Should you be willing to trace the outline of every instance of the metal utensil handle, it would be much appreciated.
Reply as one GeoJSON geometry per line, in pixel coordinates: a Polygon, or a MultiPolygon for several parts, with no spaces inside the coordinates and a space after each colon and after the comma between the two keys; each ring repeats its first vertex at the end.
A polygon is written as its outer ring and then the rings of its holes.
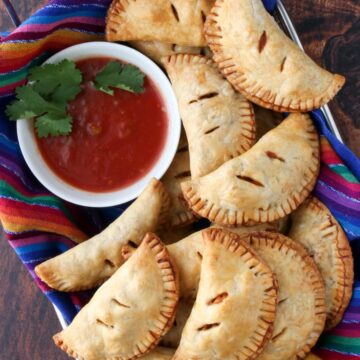
{"type": "MultiPolygon", "coordinates": [[[[279,17],[282,25],[295,43],[304,51],[304,49],[299,37],[285,8],[281,0],[277,0],[277,9],[274,11],[278,11],[279,17]]],[[[323,113],[324,116],[331,131],[332,131],[339,141],[344,142],[341,136],[335,121],[329,108],[328,105],[323,105],[320,109],[323,113]]]]}

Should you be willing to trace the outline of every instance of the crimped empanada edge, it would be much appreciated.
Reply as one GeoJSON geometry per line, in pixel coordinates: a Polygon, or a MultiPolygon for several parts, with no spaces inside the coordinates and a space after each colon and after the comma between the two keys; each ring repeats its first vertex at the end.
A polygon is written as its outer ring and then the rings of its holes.
{"type": "Polygon", "coordinates": [[[321,275],[314,261],[302,245],[287,237],[279,233],[267,232],[255,232],[249,234],[250,240],[250,244],[256,253],[256,244],[260,243],[261,239],[266,239],[266,246],[271,245],[271,249],[277,247],[283,251],[287,249],[295,251],[297,255],[301,260],[303,273],[307,274],[307,278],[311,280],[312,289],[314,294],[316,294],[315,301],[315,311],[316,319],[313,330],[305,344],[294,356],[294,358],[304,358],[316,343],[324,329],[326,317],[325,292],[325,286],[321,275]]]}
{"type": "MultiPolygon", "coordinates": [[[[332,242],[333,252],[336,256],[336,260],[342,264],[342,267],[334,266],[338,279],[335,287],[336,295],[333,299],[330,309],[327,310],[327,317],[325,330],[329,330],[336,326],[340,322],[347,307],[351,299],[352,293],[352,288],[354,276],[352,251],[350,245],[346,236],[340,225],[331,213],[329,209],[317,198],[311,195],[306,200],[302,206],[306,206],[311,211],[315,212],[315,214],[322,214],[319,216],[327,216],[331,227],[334,227],[337,235],[335,242],[332,242]]],[[[324,232],[324,238],[328,235],[328,226],[320,228],[320,232],[324,232]]],[[[292,216],[296,216],[295,212],[292,216]]]]}
{"type": "MultiPolygon", "coordinates": [[[[108,358],[108,360],[132,360],[142,356],[148,353],[155,348],[161,339],[170,329],[175,318],[177,306],[179,299],[179,275],[174,263],[171,259],[168,251],[166,247],[156,235],[152,233],[147,233],[144,238],[141,244],[143,246],[148,246],[152,253],[160,270],[165,292],[162,305],[160,309],[159,316],[156,326],[150,329],[149,330],[146,338],[142,339],[142,342],[134,345],[134,353],[124,358],[116,356],[114,357],[108,358]],[[158,324],[163,324],[161,329],[158,324]]],[[[79,360],[88,360],[69,347],[61,335],[65,330],[53,336],[54,343],[69,355],[79,360]]]]}
{"type": "MultiPolygon", "coordinates": [[[[224,160],[228,160],[240,155],[250,149],[254,144],[256,140],[256,125],[254,109],[251,103],[245,97],[241,97],[238,101],[241,102],[241,107],[243,112],[239,118],[241,122],[241,130],[238,137],[242,140],[236,142],[232,149],[231,147],[223,154],[224,160]]],[[[195,65],[197,64],[210,66],[217,71],[222,78],[227,81],[219,71],[219,69],[215,62],[210,58],[206,56],[197,54],[185,54],[179,53],[165,56],[161,59],[165,69],[168,73],[177,66],[185,66],[190,64],[195,65]]],[[[205,175],[209,172],[200,171],[199,168],[195,175],[195,169],[192,167],[192,176],[197,178],[205,175]]],[[[191,164],[191,153],[190,155],[190,166],[191,164]]]]}
{"type": "Polygon", "coordinates": [[[256,81],[252,82],[250,88],[244,88],[243,85],[247,80],[245,73],[236,66],[231,56],[226,55],[221,42],[222,36],[221,26],[218,23],[218,12],[225,0],[216,0],[215,4],[208,15],[204,29],[205,37],[214,55],[214,60],[218,65],[220,70],[233,86],[249,100],[263,107],[280,112],[307,112],[313,110],[322,106],[329,102],[338,92],[343,86],[346,78],[338,74],[333,74],[333,80],[325,93],[319,95],[315,98],[302,99],[294,98],[286,98],[272,92],[271,89],[266,89],[256,81]]]}
{"type": "Polygon", "coordinates": [[[208,199],[202,198],[197,194],[196,185],[196,180],[189,180],[180,184],[185,198],[192,210],[199,215],[208,219],[215,224],[225,226],[236,226],[245,225],[250,226],[258,223],[271,222],[280,219],[294,211],[308,196],[315,186],[320,169],[320,158],[319,139],[315,128],[310,118],[308,118],[308,129],[304,131],[313,149],[312,163],[308,165],[310,180],[301,184],[302,188],[296,192],[294,191],[291,198],[288,198],[286,204],[280,204],[275,208],[270,208],[265,210],[259,209],[255,209],[251,212],[242,210],[232,210],[216,206],[214,203],[210,203],[208,199]]]}
{"type": "MultiPolygon", "coordinates": [[[[226,250],[232,253],[237,253],[241,257],[246,257],[245,261],[248,265],[251,271],[263,277],[263,285],[265,288],[260,311],[261,313],[257,319],[257,331],[248,340],[252,343],[244,347],[240,353],[233,354],[240,359],[245,358],[251,360],[257,358],[270,340],[273,331],[273,327],[276,316],[277,299],[278,291],[278,283],[275,275],[265,263],[248,244],[238,235],[223,229],[215,228],[209,228],[202,232],[203,238],[205,242],[216,243],[222,244],[226,250]],[[249,254],[250,256],[253,261],[249,261],[249,254]]],[[[174,360],[185,360],[182,354],[175,354],[174,360]]],[[[186,360],[192,359],[192,358],[186,357],[186,360]]]]}

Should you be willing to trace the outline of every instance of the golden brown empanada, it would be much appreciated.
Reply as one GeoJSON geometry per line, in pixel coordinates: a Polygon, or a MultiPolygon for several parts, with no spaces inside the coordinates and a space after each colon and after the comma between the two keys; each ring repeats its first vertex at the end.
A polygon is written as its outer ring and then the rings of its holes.
{"type": "Polygon", "coordinates": [[[321,106],[331,100],[343,85],[346,79],[340,75],[334,75],[321,68],[312,60],[293,42],[287,37],[279,27],[272,16],[266,11],[261,0],[217,0],[207,19],[205,27],[205,35],[209,45],[214,54],[214,59],[218,64],[222,72],[227,78],[244,96],[258,105],[278,111],[305,112],[321,106]]]}
{"type": "Polygon", "coordinates": [[[166,335],[161,339],[161,344],[168,347],[176,349],[179,345],[183,329],[189,317],[193,307],[195,299],[180,299],[176,313],[175,319],[172,327],[166,335]]]}
{"type": "Polygon", "coordinates": [[[100,285],[114,273],[123,264],[122,247],[126,245],[134,247],[138,246],[146,233],[155,230],[167,220],[168,212],[170,203],[169,196],[163,184],[153,178],[147,187],[138,198],[122,215],[99,234],[69,250],[39,265],[35,269],[36,274],[49,286],[60,291],[75,291],[89,289],[100,285]]]}
{"type": "Polygon", "coordinates": [[[166,188],[170,196],[171,202],[169,213],[169,217],[167,225],[169,227],[183,226],[194,222],[197,218],[193,212],[188,209],[185,199],[184,199],[180,184],[181,182],[191,179],[189,153],[189,148],[185,134],[182,131],[182,133],[177,151],[172,163],[162,179],[162,181],[166,188]]]}
{"type": "Polygon", "coordinates": [[[160,65],[162,66],[161,59],[166,56],[179,53],[206,55],[210,56],[212,51],[207,47],[201,47],[181,46],[176,44],[172,44],[158,41],[132,41],[128,43],[131,44],[130,45],[144,54],[160,65]]]}
{"type": "Polygon", "coordinates": [[[107,281],[99,288],[90,301],[78,314],[68,328],[54,336],[55,343],[69,355],[80,360],[111,360],[118,359],[127,360],[134,359],[148,352],[155,347],[161,338],[170,328],[174,319],[178,298],[178,281],[176,269],[170,258],[166,248],[154,234],[148,233],[132,257],[107,281]]]}
{"type": "Polygon", "coordinates": [[[273,334],[270,341],[257,359],[262,360],[303,359],[315,344],[324,328],[326,315],[325,300],[325,291],[322,278],[314,262],[301,245],[280,234],[260,232],[251,234],[242,238],[246,241],[250,240],[250,244],[254,250],[268,265],[275,274],[279,284],[279,294],[277,311],[273,334]]]}
{"type": "Polygon", "coordinates": [[[175,353],[174,360],[203,360],[214,359],[218,360],[243,359],[253,359],[259,355],[271,336],[275,318],[277,295],[277,282],[274,275],[268,267],[245,242],[240,240],[238,235],[218,229],[211,229],[203,232],[205,245],[204,249],[199,289],[194,307],[183,331],[179,347],[175,353]]]}
{"type": "Polygon", "coordinates": [[[130,40],[151,41],[156,40],[173,44],[199,47],[207,45],[203,33],[203,27],[206,17],[215,1],[212,0],[114,0],[109,9],[107,17],[106,30],[106,39],[109,41],[132,41],[130,40]]]}
{"type": "Polygon", "coordinates": [[[206,176],[188,181],[181,184],[185,198],[193,211],[215,223],[226,226],[231,225],[250,225],[260,222],[270,222],[285,216],[298,207],[314,187],[319,170],[319,142],[316,130],[308,114],[291,114],[286,120],[259,140],[252,148],[245,153],[225,163],[216,170],[206,176]]]}
{"type": "Polygon", "coordinates": [[[240,94],[235,91],[219,72],[214,62],[209,58],[197,55],[178,54],[164,58],[163,63],[173,85],[178,101],[180,114],[183,122],[189,144],[191,176],[195,178],[205,175],[214,170],[226,161],[241,154],[249,149],[255,141],[255,123],[252,105],[240,94]]]}
{"type": "MultiPolygon", "coordinates": [[[[198,231],[177,242],[167,246],[167,248],[179,274],[179,285],[181,297],[186,298],[194,299],[197,293],[200,276],[200,272],[203,250],[202,231],[198,231]]],[[[123,246],[123,257],[126,259],[130,258],[136,250],[129,246],[123,246]]]]}
{"type": "Polygon", "coordinates": [[[352,292],[352,287],[354,275],[352,254],[350,245],[340,225],[332,215],[328,208],[315,197],[310,197],[291,215],[292,225],[289,233],[289,237],[300,243],[306,248],[313,258],[318,267],[325,282],[327,315],[326,328],[329,329],[337,325],[341,320],[351,298],[352,292]]]}

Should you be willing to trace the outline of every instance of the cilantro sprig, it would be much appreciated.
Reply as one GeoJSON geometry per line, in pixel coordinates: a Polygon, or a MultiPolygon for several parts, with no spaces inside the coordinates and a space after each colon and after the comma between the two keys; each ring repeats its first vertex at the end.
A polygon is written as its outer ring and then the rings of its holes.
{"type": "Polygon", "coordinates": [[[7,106],[6,113],[10,120],[26,119],[30,119],[34,118],[36,131],[39,137],[68,135],[72,129],[72,118],[67,111],[67,106],[68,102],[74,99],[81,90],[82,75],[81,70],[77,69],[74,62],[68,60],[64,60],[56,64],[46,64],[42,66],[36,67],[30,70],[27,84],[16,89],[16,99],[7,106]]]}
{"type": "MultiPolygon", "coordinates": [[[[36,132],[39,137],[58,136],[68,135],[71,133],[73,120],[67,109],[68,103],[72,100],[74,100],[81,90],[81,84],[83,77],[81,72],[73,61],[68,60],[64,60],[55,64],[47,64],[36,67],[30,70],[27,84],[16,89],[16,99],[7,106],[6,113],[10,120],[29,119],[34,119],[36,132]]],[[[93,82],[94,88],[110,95],[114,95],[114,87],[127,91],[135,93],[142,93],[144,90],[144,79],[145,75],[135,66],[128,64],[122,64],[116,61],[109,61],[97,74],[93,82]]]]}
{"type": "Polygon", "coordinates": [[[127,91],[135,93],[142,93],[144,90],[144,80],[145,74],[140,71],[136,66],[129,64],[121,64],[116,61],[109,61],[106,65],[96,76],[94,82],[94,87],[99,90],[113,96],[115,91],[109,87],[118,88],[127,91]]]}

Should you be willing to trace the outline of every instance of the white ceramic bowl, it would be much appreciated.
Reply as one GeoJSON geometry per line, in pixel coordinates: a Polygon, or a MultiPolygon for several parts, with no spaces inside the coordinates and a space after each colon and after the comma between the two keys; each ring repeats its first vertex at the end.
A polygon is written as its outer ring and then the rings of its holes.
{"type": "Polygon", "coordinates": [[[100,193],[85,191],[66,183],[51,170],[40,154],[35,137],[33,121],[22,120],[17,122],[17,131],[20,147],[26,162],[33,173],[46,188],[59,197],[70,202],[80,205],[92,207],[105,207],[122,204],[135,198],[139,195],[153,177],[160,179],[169,167],[175,155],[180,136],[181,125],[176,98],[170,83],[162,70],[151,60],[139,52],[129,47],[119,44],[103,42],[89,42],[67,48],[48,59],[45,63],[55,63],[67,58],[76,61],[92,57],[111,57],[137,66],[155,83],[162,98],[168,115],[169,126],[166,141],[162,152],[158,160],[148,174],[128,187],[113,191],[100,193]]]}

